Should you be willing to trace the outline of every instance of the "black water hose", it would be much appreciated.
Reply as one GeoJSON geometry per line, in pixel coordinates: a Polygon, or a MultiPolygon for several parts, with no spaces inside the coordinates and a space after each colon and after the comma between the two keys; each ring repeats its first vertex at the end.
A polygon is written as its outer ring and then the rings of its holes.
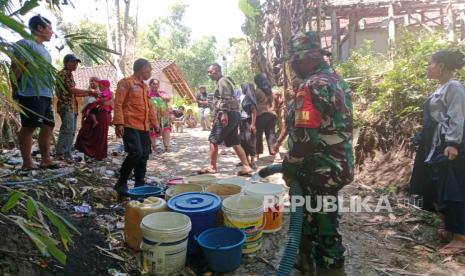
{"type": "MultiPolygon", "coordinates": [[[[291,207],[290,224],[288,232],[288,238],[286,246],[280,263],[276,275],[281,276],[286,276],[290,275],[293,268],[296,259],[300,244],[302,230],[303,220],[303,206],[292,206],[292,199],[291,202],[291,207]]],[[[272,164],[262,169],[258,172],[259,176],[264,178],[273,174],[276,173],[282,172],[282,164],[272,164]]],[[[290,185],[290,189],[289,193],[290,197],[295,196],[302,196],[303,194],[300,184],[297,180],[292,180],[290,185]]]]}

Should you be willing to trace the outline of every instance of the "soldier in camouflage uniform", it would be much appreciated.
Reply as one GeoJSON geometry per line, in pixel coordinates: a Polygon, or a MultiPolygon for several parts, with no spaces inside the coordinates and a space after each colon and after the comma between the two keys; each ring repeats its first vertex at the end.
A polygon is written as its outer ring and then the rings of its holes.
{"type": "MultiPolygon", "coordinates": [[[[330,195],[337,196],[338,191],[353,180],[354,161],[352,143],[352,132],[353,128],[351,92],[348,86],[325,61],[324,57],[331,54],[322,49],[320,39],[317,33],[313,32],[295,34],[289,41],[288,53],[285,58],[290,64],[292,69],[297,76],[304,80],[296,94],[293,105],[289,109],[286,120],[288,131],[289,153],[283,164],[283,173],[287,183],[294,179],[298,179],[304,192],[304,196],[312,198],[312,209],[316,206],[316,196],[330,195]]],[[[344,267],[344,249],[341,236],[338,232],[338,212],[309,212],[305,209],[305,214],[299,260],[301,269],[307,270],[314,266],[325,269],[338,269],[344,267]]]]}

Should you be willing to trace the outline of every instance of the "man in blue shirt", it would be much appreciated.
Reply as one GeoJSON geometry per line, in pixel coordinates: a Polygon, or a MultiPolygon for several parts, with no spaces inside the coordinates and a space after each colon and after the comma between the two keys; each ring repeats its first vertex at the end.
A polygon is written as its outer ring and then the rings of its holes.
{"type": "Polygon", "coordinates": [[[19,145],[23,161],[22,168],[28,170],[37,169],[37,167],[33,162],[31,155],[32,143],[32,134],[38,126],[40,129],[38,141],[42,160],[40,166],[42,168],[53,168],[58,165],[51,160],[50,153],[50,149],[51,139],[53,134],[54,120],[52,108],[52,79],[50,75],[32,78],[30,75],[34,70],[34,63],[46,63],[51,64],[51,57],[43,43],[50,41],[53,34],[53,29],[49,20],[37,14],[29,20],[29,28],[33,37],[33,40],[23,39],[17,42],[18,47],[15,52],[16,60],[12,60],[12,71],[16,80],[13,84],[13,91],[23,112],[21,115],[21,121],[22,127],[19,133],[19,145]],[[29,75],[23,71],[24,67],[28,70],[29,75]]]}

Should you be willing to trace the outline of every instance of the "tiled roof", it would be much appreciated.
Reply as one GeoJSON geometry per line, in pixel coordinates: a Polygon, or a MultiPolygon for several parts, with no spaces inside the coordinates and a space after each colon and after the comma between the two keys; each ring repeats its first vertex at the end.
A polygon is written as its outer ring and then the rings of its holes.
{"type": "Polygon", "coordinates": [[[390,0],[329,0],[328,2],[332,5],[337,6],[344,5],[363,4],[371,4],[384,3],[388,3],[392,1],[390,0]]]}
{"type": "MultiPolygon", "coordinates": [[[[152,78],[159,78],[162,73],[165,73],[172,84],[174,89],[183,97],[187,97],[192,100],[195,100],[194,95],[183,75],[180,68],[178,68],[174,61],[164,60],[160,60],[151,62],[152,66],[152,78]]],[[[118,81],[116,68],[110,65],[97,65],[99,66],[87,67],[80,67],[73,73],[77,88],[87,88],[90,78],[95,76],[101,79],[108,79],[110,82],[113,89],[115,88],[118,81]]]]}
{"type": "MultiPolygon", "coordinates": [[[[86,88],[88,85],[89,79],[94,76],[98,77],[102,79],[108,79],[111,83],[114,88],[118,80],[117,77],[116,68],[110,65],[97,65],[99,66],[87,67],[79,67],[74,73],[74,78],[76,82],[76,86],[79,88],[86,88]]],[[[158,77],[162,73],[164,69],[174,63],[173,61],[167,61],[161,60],[163,61],[155,61],[151,62],[153,70],[152,71],[152,77],[158,77]]]]}

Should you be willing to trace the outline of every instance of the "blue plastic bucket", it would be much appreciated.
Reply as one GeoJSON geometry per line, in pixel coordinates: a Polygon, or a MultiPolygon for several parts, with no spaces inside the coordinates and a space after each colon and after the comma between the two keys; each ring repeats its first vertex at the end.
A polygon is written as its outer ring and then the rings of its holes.
{"type": "Polygon", "coordinates": [[[130,198],[135,199],[141,199],[146,198],[152,196],[156,196],[154,197],[160,196],[163,190],[162,188],[155,186],[144,185],[144,186],[137,187],[135,188],[129,189],[127,193],[130,198]]]}
{"type": "Polygon", "coordinates": [[[221,198],[218,196],[211,193],[193,192],[179,194],[168,200],[168,207],[173,211],[187,215],[191,219],[192,225],[192,229],[189,234],[188,247],[188,254],[192,255],[200,252],[200,248],[194,237],[197,236],[205,230],[216,226],[217,218],[217,213],[221,205],[221,198]]]}
{"type": "Polygon", "coordinates": [[[197,241],[202,248],[206,258],[209,269],[215,272],[219,272],[223,273],[228,272],[232,272],[240,266],[242,254],[242,248],[246,239],[246,236],[243,231],[235,228],[217,227],[219,228],[212,228],[204,231],[198,236],[197,241]]]}

